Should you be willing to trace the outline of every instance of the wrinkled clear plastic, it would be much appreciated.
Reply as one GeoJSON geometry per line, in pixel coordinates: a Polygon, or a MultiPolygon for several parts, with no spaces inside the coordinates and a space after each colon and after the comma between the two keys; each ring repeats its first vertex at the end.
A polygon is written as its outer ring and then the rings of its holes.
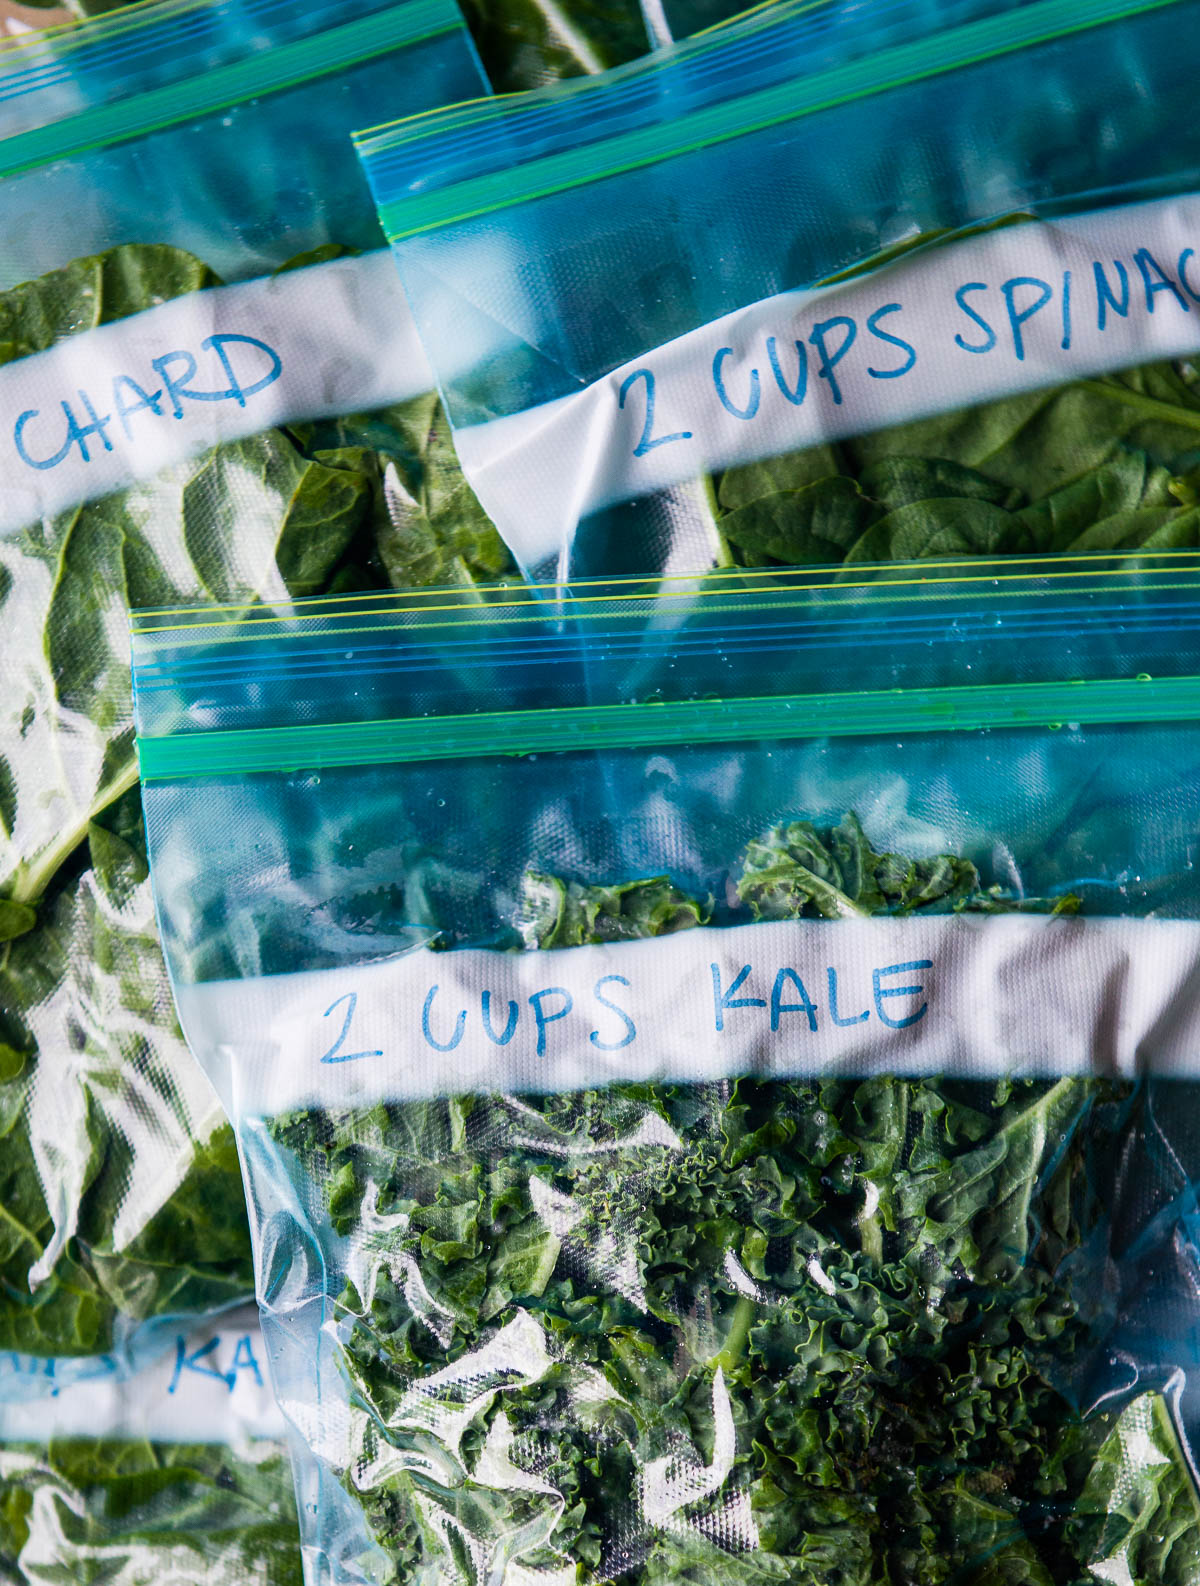
{"type": "Polygon", "coordinates": [[[1069,7],[1043,0],[1036,6],[950,5],[936,28],[926,6],[773,6],[600,80],[548,88],[529,101],[493,101],[359,134],[357,139],[473,485],[521,564],[539,578],[689,570],[715,565],[787,565],[1197,544],[1190,484],[1173,495],[1165,482],[1195,469],[1197,313],[1195,148],[1172,130],[1186,117],[1200,32],[1190,0],[1117,13],[1105,0],[1069,7]],[[1166,471],[1159,484],[1113,494],[1095,473],[1132,450],[1166,471]],[[1090,507],[1054,495],[1083,480],[1095,489],[1090,507]],[[1145,508],[1175,514],[1127,520],[1117,514],[1145,508]]]}
{"type": "Polygon", "coordinates": [[[1191,990],[1200,956],[1195,880],[1197,564],[1186,557],[1072,559],[1050,569],[872,567],[861,575],[729,572],[672,586],[626,581],[564,590],[377,598],[245,612],[219,629],[204,613],[140,613],[134,638],[139,744],[155,884],[182,1025],[234,1118],[256,1232],[257,1288],[279,1401],[292,1429],[311,1579],[325,1583],[846,1581],[1190,1581],[1200,1563],[1194,1449],[1196,1015],[1191,990]]]}
{"type": "MultiPolygon", "coordinates": [[[[213,1091],[187,1057],[171,1007],[149,886],[132,735],[127,609],[145,601],[228,601],[502,572],[506,555],[464,486],[346,133],[365,106],[389,115],[480,92],[483,80],[457,10],[436,0],[382,7],[163,2],[8,47],[0,55],[0,228],[5,236],[0,328],[0,1349],[51,1361],[109,1353],[136,1362],[140,1327],[222,1309],[251,1293],[250,1245],[235,1147],[213,1091]]],[[[48,1374],[9,1370],[0,1352],[0,1395],[50,1391],[48,1374]]]]}
{"type": "Polygon", "coordinates": [[[291,1475],[278,1412],[271,1400],[257,1320],[252,1313],[233,1313],[217,1326],[171,1336],[171,1353],[160,1363],[118,1379],[114,1361],[100,1360],[50,1400],[35,1406],[0,1405],[0,1578],[17,1586],[99,1581],[125,1586],[301,1586],[302,1570],[291,1475]]]}

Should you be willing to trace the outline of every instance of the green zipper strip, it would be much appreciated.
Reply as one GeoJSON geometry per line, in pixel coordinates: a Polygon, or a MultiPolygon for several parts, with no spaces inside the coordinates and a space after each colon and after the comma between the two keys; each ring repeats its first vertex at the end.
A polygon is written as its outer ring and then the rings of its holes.
{"type": "Polygon", "coordinates": [[[13,136],[0,144],[0,178],[154,132],[343,70],[399,47],[461,28],[461,20],[448,0],[408,0],[388,11],[368,15],[305,39],[293,41],[112,104],[99,105],[67,119],[13,136]]]}
{"type": "Polygon", "coordinates": [[[106,44],[158,24],[164,19],[174,22],[190,13],[207,9],[213,0],[183,0],[169,8],[160,0],[136,0],[119,10],[64,22],[5,39],[0,56],[0,79],[13,80],[30,71],[66,59],[69,54],[91,49],[99,38],[106,44]],[[28,51],[29,59],[23,61],[21,51],[28,51]]]}
{"type": "Polygon", "coordinates": [[[1200,676],[1109,679],[788,696],[765,698],[635,703],[241,730],[140,737],[138,743],[142,781],[233,775],[615,748],[654,749],[669,746],[1000,728],[1200,720],[1200,676]]]}
{"type": "MultiPolygon", "coordinates": [[[[789,80],[735,101],[714,104],[665,124],[656,123],[522,165],[486,173],[451,186],[386,202],[379,209],[385,234],[393,241],[454,224],[726,142],[795,119],[1137,15],[1165,8],[1181,0],[1043,0],[929,38],[901,45],[807,79],[789,80]]],[[[371,136],[358,136],[359,152],[371,153],[371,136]]],[[[520,116],[522,104],[514,97],[511,113],[520,116]]],[[[379,138],[379,149],[387,149],[387,138],[379,138]]]]}

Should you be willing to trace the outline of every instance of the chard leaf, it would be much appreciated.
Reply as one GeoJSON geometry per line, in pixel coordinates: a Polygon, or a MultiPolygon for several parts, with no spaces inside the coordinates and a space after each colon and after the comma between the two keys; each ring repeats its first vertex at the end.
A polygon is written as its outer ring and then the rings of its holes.
{"type": "Polygon", "coordinates": [[[179,488],[179,519],[183,540],[204,595],[219,603],[239,601],[258,594],[266,598],[317,593],[326,585],[340,558],[369,511],[371,459],[348,452],[334,454],[335,466],[302,457],[278,434],[269,433],[227,445],[155,482],[157,492],[179,488]]]}
{"type": "MultiPolygon", "coordinates": [[[[34,525],[0,546],[0,593],[6,592],[10,624],[42,640],[20,646],[0,716],[0,895],[34,907],[57,873],[86,844],[92,822],[136,780],[130,725],[127,613],[130,607],[202,600],[233,602],[276,599],[334,588],[496,578],[512,568],[506,549],[465,484],[435,395],[378,412],[271,431],[217,448],[117,493],[34,525]],[[389,467],[418,504],[424,525],[417,547],[405,543],[406,524],[394,524],[384,484],[389,467]]],[[[24,356],[69,335],[216,282],[210,271],[190,255],[165,245],[128,245],[0,294],[0,340],[10,357],[24,356]]]]}
{"type": "Polygon", "coordinates": [[[219,283],[218,278],[200,260],[180,249],[166,245],[124,244],[102,255],[83,257],[42,277],[0,293],[0,365],[48,348],[64,338],[118,319],[172,298],[219,283]]]}
{"type": "MultiPolygon", "coordinates": [[[[347,587],[473,580],[509,572],[508,553],[465,486],[435,396],[396,408],[268,432],[217,448],[112,495],[35,524],[0,543],[0,601],[4,603],[5,693],[0,705],[0,1115],[6,1142],[0,1169],[0,1346],[38,1354],[85,1354],[105,1349],[130,1325],[163,1311],[213,1308],[251,1293],[250,1255],[240,1171],[214,1098],[182,1048],[153,921],[131,728],[128,621],[129,607],[203,600],[250,602],[347,587]],[[387,481],[400,479],[422,518],[415,545],[392,515],[387,481]]],[[[0,295],[0,362],[25,356],[79,332],[217,282],[200,260],[168,245],[131,245],[90,257],[0,295]]]]}
{"type": "Polygon", "coordinates": [[[114,830],[93,829],[104,861],[52,895],[36,928],[0,948],[0,1040],[11,1057],[0,1068],[0,1347],[38,1355],[89,1355],[112,1348],[122,1328],[160,1313],[213,1310],[245,1298],[252,1290],[250,1246],[235,1146],[214,1095],[188,1055],[177,1027],[158,941],[134,795],[111,815],[114,830]],[[130,1118],[148,1120],[130,1134],[130,1118]]]}

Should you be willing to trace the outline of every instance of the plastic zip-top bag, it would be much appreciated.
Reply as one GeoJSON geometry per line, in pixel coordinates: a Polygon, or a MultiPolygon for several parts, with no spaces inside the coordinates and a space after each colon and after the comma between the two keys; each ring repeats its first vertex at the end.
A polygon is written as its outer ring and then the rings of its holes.
{"type": "Polygon", "coordinates": [[[1200,48],[1194,0],[1137,5],[1039,0],[1016,7],[950,6],[932,34],[927,6],[898,4],[855,14],[838,30],[838,7],[774,6],[599,80],[560,85],[530,98],[465,106],[361,134],[358,141],[475,490],[525,568],[594,572],[678,570],[732,562],[788,564],[1194,545],[1200,278],[1196,265],[1198,153],[1185,127],[1200,48]]]}
{"type": "Polygon", "coordinates": [[[655,593],[655,580],[574,586],[557,605],[530,589],[138,613],[134,643],[139,752],[156,893],[182,1026],[235,1120],[256,1233],[257,1286],[274,1384],[296,1437],[298,1494],[312,1583],[839,1582],[1190,1582],[1200,1566],[1200,1510],[1193,1481],[1196,1258],[1197,689],[1200,563],[1182,556],[1066,559],[1053,570],[979,562],[808,575],[735,571],[655,593]]]}
{"type": "Polygon", "coordinates": [[[0,1347],[52,1358],[121,1350],[135,1324],[212,1310],[251,1293],[249,1240],[234,1146],[215,1096],[187,1057],[175,1023],[152,912],[133,751],[126,609],[147,600],[268,598],[329,588],[496,576],[506,553],[463,485],[347,130],[368,106],[388,114],[480,92],[483,78],[452,0],[362,6],[163,1],[0,49],[0,232],[0,1053],[0,1347]]]}
{"type": "Polygon", "coordinates": [[[169,1353],[131,1376],[120,1374],[116,1361],[100,1357],[48,1400],[36,1403],[0,1403],[0,1578],[14,1586],[57,1586],[63,1582],[111,1582],[115,1586],[302,1586],[301,1554],[283,1420],[270,1392],[256,1314],[231,1313],[218,1323],[173,1335],[169,1353]]]}

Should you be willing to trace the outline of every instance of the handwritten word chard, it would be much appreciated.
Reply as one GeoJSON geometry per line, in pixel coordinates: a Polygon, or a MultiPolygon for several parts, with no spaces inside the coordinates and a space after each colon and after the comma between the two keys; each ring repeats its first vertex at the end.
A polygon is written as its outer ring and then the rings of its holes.
{"type": "Polygon", "coordinates": [[[279,378],[284,367],[278,353],[262,339],[228,331],[203,338],[196,352],[178,348],[151,359],[147,372],[113,375],[104,394],[93,398],[85,388],[58,399],[59,414],[45,415],[38,409],[24,409],[14,421],[12,439],[17,456],[26,467],[41,471],[57,468],[75,451],[85,465],[100,449],[113,452],[114,438],[123,434],[126,443],[135,440],[134,418],[140,414],[180,420],[188,404],[235,403],[240,407],[279,378]],[[43,433],[40,445],[34,444],[35,425],[43,433]],[[206,380],[201,358],[213,365],[206,380]]]}
{"type": "MultiPolygon", "coordinates": [[[[1118,1118],[1123,1088],[1098,1079],[955,1081],[889,1078],[629,1084],[551,1095],[480,1095],[277,1116],[269,1128],[321,1187],[330,1224],[358,1252],[335,1309],[362,1439],[344,1478],[384,1553],[392,1586],[431,1573],[445,1583],[474,1580],[468,1558],[488,1558],[489,1568],[632,1586],[763,1581],[825,1586],[939,1586],[962,1581],[1082,1582],[1108,1560],[1127,1560],[1133,1586],[1187,1578],[1200,1538],[1185,1461],[1161,1402],[1151,1393],[1123,1411],[1081,1420],[1061,1387],[1097,1342],[1072,1272],[1100,1214],[1085,1172],[1093,1141],[1118,1118]],[[1122,1449],[1137,1448],[1129,1469],[1146,1501],[1135,1511],[1111,1502],[1122,1449]]],[[[973,866],[952,854],[917,861],[873,849],[853,815],[831,829],[787,822],[749,844],[732,874],[728,908],[686,896],[664,877],[597,887],[542,874],[527,876],[516,931],[526,952],[705,931],[711,917],[766,920],[1064,908],[983,887],[973,866]]]]}

